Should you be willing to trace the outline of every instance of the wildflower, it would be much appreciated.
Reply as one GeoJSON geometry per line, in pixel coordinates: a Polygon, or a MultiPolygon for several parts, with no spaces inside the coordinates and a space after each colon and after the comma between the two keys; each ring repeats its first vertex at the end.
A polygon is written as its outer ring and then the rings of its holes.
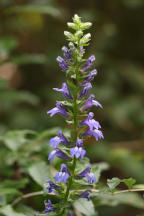
{"type": "Polygon", "coordinates": [[[86,83],[83,88],[79,96],[79,98],[81,98],[87,95],[92,87],[91,83],[86,83]]]}
{"type": "Polygon", "coordinates": [[[46,184],[46,188],[48,191],[48,193],[53,193],[51,192],[56,193],[56,191],[54,190],[59,189],[61,188],[59,187],[49,179],[47,179],[46,182],[47,183],[49,184],[46,184]]]}
{"type": "Polygon", "coordinates": [[[58,56],[56,60],[59,62],[59,65],[65,72],[68,68],[68,66],[64,59],[62,57],[58,56]]]}
{"type": "Polygon", "coordinates": [[[91,56],[90,56],[85,64],[81,69],[82,72],[84,72],[93,65],[93,63],[95,60],[95,56],[93,55],[91,56]]]}
{"type": "Polygon", "coordinates": [[[89,196],[91,192],[90,190],[89,190],[87,190],[83,192],[79,195],[76,195],[80,198],[86,198],[89,202],[90,198],[89,196]]]}
{"type": "Polygon", "coordinates": [[[89,126],[90,130],[92,130],[96,128],[96,129],[101,128],[101,127],[98,121],[96,121],[93,119],[94,115],[93,111],[92,113],[91,111],[88,115],[88,117],[85,117],[87,118],[79,123],[80,126],[87,125],[89,126]]]}
{"type": "Polygon", "coordinates": [[[86,153],[86,151],[82,148],[83,144],[83,141],[81,139],[77,139],[76,143],[76,147],[70,149],[70,151],[71,157],[75,156],[77,158],[81,157],[82,159],[86,153]]]}
{"type": "Polygon", "coordinates": [[[65,97],[72,100],[73,99],[69,91],[66,83],[64,83],[63,82],[62,87],[61,89],[57,88],[53,88],[53,90],[57,91],[62,93],[64,97],[65,97]]]}
{"type": "Polygon", "coordinates": [[[67,169],[67,166],[65,164],[61,164],[61,171],[56,173],[55,180],[55,182],[61,183],[63,180],[64,185],[66,183],[69,177],[69,173],[67,169]]]}
{"type": "Polygon", "coordinates": [[[58,132],[58,136],[56,136],[50,139],[50,146],[54,146],[54,148],[58,148],[57,147],[60,143],[68,145],[70,145],[70,143],[64,135],[63,136],[62,130],[59,130],[58,132]]]}
{"type": "Polygon", "coordinates": [[[63,108],[60,102],[57,102],[56,105],[56,107],[48,111],[47,114],[50,114],[50,118],[51,117],[56,114],[57,114],[57,113],[66,117],[69,118],[69,116],[65,109],[63,108]]]}
{"type": "Polygon", "coordinates": [[[90,129],[86,130],[83,134],[82,132],[81,136],[89,136],[93,135],[95,138],[97,142],[98,140],[99,139],[103,139],[104,137],[102,131],[98,130],[99,129],[95,129],[93,130],[90,129]]]}
{"type": "Polygon", "coordinates": [[[84,80],[82,84],[84,84],[88,82],[91,82],[94,78],[94,77],[97,73],[96,69],[95,69],[91,71],[86,78],[85,81],[84,80]]]}
{"type": "Polygon", "coordinates": [[[55,209],[52,204],[50,200],[49,199],[47,203],[45,199],[44,203],[45,207],[45,210],[42,212],[45,213],[47,216],[48,214],[49,213],[55,210],[55,209]]]}
{"type": "Polygon", "coordinates": [[[50,160],[50,162],[52,162],[54,158],[54,157],[58,157],[63,159],[68,160],[69,158],[66,154],[59,149],[56,149],[52,151],[49,155],[48,160],[50,160]]]}
{"type": "Polygon", "coordinates": [[[82,111],[86,110],[87,109],[92,107],[93,106],[97,106],[101,108],[102,108],[102,106],[98,101],[94,100],[95,97],[92,93],[90,96],[81,107],[82,111]]]}
{"type": "Polygon", "coordinates": [[[71,62],[72,62],[72,58],[69,50],[66,46],[63,46],[62,49],[64,57],[71,62]]]}
{"type": "Polygon", "coordinates": [[[89,166],[87,166],[87,168],[79,174],[77,176],[78,178],[82,178],[86,177],[86,179],[87,179],[89,184],[94,183],[95,182],[96,184],[96,178],[94,174],[92,173],[91,172],[91,167],[89,166]]]}

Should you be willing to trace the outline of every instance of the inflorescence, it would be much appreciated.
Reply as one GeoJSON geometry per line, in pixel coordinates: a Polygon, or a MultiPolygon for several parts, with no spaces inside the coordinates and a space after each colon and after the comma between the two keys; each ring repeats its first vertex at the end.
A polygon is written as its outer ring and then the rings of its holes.
{"type": "Polygon", "coordinates": [[[57,56],[57,61],[62,70],[66,72],[67,81],[62,84],[61,88],[53,88],[53,90],[61,93],[64,97],[64,101],[57,101],[55,107],[47,112],[51,117],[57,114],[61,115],[65,118],[67,123],[71,125],[71,138],[68,138],[64,135],[62,130],[58,130],[58,135],[50,139],[50,145],[53,149],[49,155],[48,159],[51,163],[55,157],[61,158],[63,163],[60,166],[60,170],[56,172],[54,180],[47,179],[46,184],[46,188],[48,192],[53,194],[59,198],[59,203],[52,204],[51,200],[45,201],[45,209],[43,213],[47,215],[51,212],[55,213],[55,215],[63,215],[70,216],[74,215],[72,204],[76,199],[83,198],[89,200],[91,191],[90,189],[86,189],[78,193],[74,186],[81,180],[86,181],[89,186],[95,185],[97,181],[96,177],[92,171],[90,164],[84,165],[81,167],[81,171],[76,164],[83,163],[86,153],[85,146],[85,141],[89,136],[93,136],[96,141],[104,138],[101,129],[100,131],[101,126],[99,122],[94,119],[94,112],[88,112],[91,107],[94,106],[102,108],[102,106],[99,102],[95,100],[95,96],[92,94],[88,95],[92,87],[91,82],[97,74],[97,69],[91,69],[95,60],[94,54],[87,59],[83,58],[85,52],[85,48],[92,37],[90,33],[84,34],[83,31],[91,27],[91,22],[81,22],[79,15],[74,15],[73,22],[68,23],[68,27],[74,30],[76,32],[72,33],[65,30],[64,34],[69,42],[68,47],[62,47],[63,57],[57,56]]]}

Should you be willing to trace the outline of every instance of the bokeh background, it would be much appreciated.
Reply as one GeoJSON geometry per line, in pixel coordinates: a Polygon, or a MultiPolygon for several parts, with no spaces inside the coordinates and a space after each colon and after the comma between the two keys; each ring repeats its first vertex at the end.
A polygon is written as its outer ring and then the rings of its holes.
{"type": "MultiPolygon", "coordinates": [[[[96,96],[96,99],[103,104],[103,110],[94,110],[96,118],[100,121],[104,132],[105,140],[95,144],[93,140],[89,140],[87,149],[88,155],[93,163],[105,161],[109,164],[109,169],[104,172],[102,176],[102,181],[105,182],[107,178],[111,178],[117,176],[121,178],[134,177],[140,185],[144,182],[144,40],[144,0],[91,0],[87,1],[73,0],[0,0],[0,132],[1,138],[0,165],[2,185],[8,185],[16,183],[18,181],[23,183],[18,189],[22,189],[24,193],[29,192],[36,191],[40,189],[38,177],[34,175],[31,171],[35,164],[47,163],[48,147],[48,138],[52,135],[56,133],[58,127],[65,127],[65,123],[61,117],[48,118],[46,111],[55,106],[55,100],[60,99],[60,95],[53,91],[51,87],[60,87],[65,78],[65,74],[60,70],[56,61],[56,57],[61,54],[61,47],[67,43],[62,32],[67,29],[66,22],[71,20],[71,17],[76,13],[83,18],[84,21],[90,21],[94,24],[90,30],[92,35],[92,39],[86,55],[87,57],[93,53],[96,57],[95,65],[98,71],[98,74],[93,83],[93,92],[96,96]]],[[[144,212],[144,204],[140,203],[139,197],[134,197],[137,204],[133,204],[133,197],[124,199],[114,200],[105,197],[100,201],[102,206],[98,206],[98,211],[101,216],[142,215],[144,212]]],[[[26,201],[27,205],[35,209],[39,210],[43,208],[43,202],[41,197],[37,197],[26,201]]],[[[8,196],[2,193],[2,203],[9,202],[13,199],[12,195],[8,196]]]]}

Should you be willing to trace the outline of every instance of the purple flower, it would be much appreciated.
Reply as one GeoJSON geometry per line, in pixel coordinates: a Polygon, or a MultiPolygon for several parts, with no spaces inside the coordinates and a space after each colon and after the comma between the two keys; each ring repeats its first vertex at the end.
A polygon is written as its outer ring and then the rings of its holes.
{"type": "Polygon", "coordinates": [[[91,167],[89,166],[87,166],[87,168],[79,174],[77,176],[78,178],[82,178],[86,177],[86,179],[87,179],[89,184],[91,184],[95,182],[96,184],[96,178],[94,174],[92,173],[91,172],[91,167]]]}
{"type": "Polygon", "coordinates": [[[61,164],[61,171],[56,173],[55,180],[55,182],[61,183],[63,180],[64,185],[66,183],[69,177],[69,173],[65,164],[61,164]]]}
{"type": "Polygon", "coordinates": [[[44,213],[47,215],[49,214],[47,213],[54,211],[55,209],[52,204],[50,200],[49,199],[47,203],[46,200],[44,201],[45,209],[43,212],[44,213]]]}
{"type": "Polygon", "coordinates": [[[87,166],[86,169],[76,176],[79,178],[84,178],[89,172],[90,174],[91,168],[90,166],[89,166],[87,166]]]}
{"type": "Polygon", "coordinates": [[[94,100],[95,97],[92,93],[90,96],[81,107],[82,111],[86,110],[87,109],[92,107],[93,106],[97,106],[101,108],[102,108],[102,106],[98,101],[94,100]]]}
{"type": "Polygon", "coordinates": [[[56,149],[52,151],[49,155],[48,160],[50,160],[50,162],[52,162],[54,158],[54,157],[58,157],[63,159],[68,160],[69,158],[66,154],[59,149],[56,149]]]}
{"type": "Polygon", "coordinates": [[[84,84],[88,82],[90,82],[95,78],[93,77],[97,74],[97,70],[95,69],[91,71],[86,78],[85,81],[84,80],[82,84],[84,84]]]}
{"type": "Polygon", "coordinates": [[[95,56],[93,55],[91,56],[90,56],[85,64],[81,69],[82,72],[84,72],[93,65],[93,63],[95,60],[95,56]]]}
{"type": "Polygon", "coordinates": [[[73,212],[72,215],[69,211],[67,215],[68,216],[74,216],[73,212]]]}
{"type": "Polygon", "coordinates": [[[58,136],[56,136],[50,139],[50,145],[51,147],[54,146],[54,148],[58,148],[57,147],[60,143],[68,145],[70,145],[70,143],[64,135],[63,136],[62,130],[59,130],[58,132],[58,136]]]}
{"type": "Polygon", "coordinates": [[[99,129],[95,129],[93,130],[90,129],[86,130],[83,134],[82,132],[81,136],[89,136],[93,135],[95,138],[97,142],[98,140],[99,139],[103,139],[104,137],[102,131],[98,130],[99,129]]]}
{"type": "Polygon", "coordinates": [[[89,196],[91,192],[90,190],[89,190],[87,190],[83,192],[79,195],[76,195],[80,198],[86,198],[89,202],[90,198],[89,196]]]}
{"type": "Polygon", "coordinates": [[[53,88],[53,90],[57,91],[62,93],[64,97],[65,97],[72,100],[73,99],[69,91],[66,83],[64,83],[63,82],[62,87],[61,89],[57,88],[53,88]]]}
{"type": "Polygon", "coordinates": [[[47,191],[48,189],[48,193],[53,193],[51,192],[56,193],[58,193],[54,190],[59,189],[61,188],[58,186],[49,179],[48,180],[47,178],[46,183],[48,183],[46,186],[47,191]]]}
{"type": "Polygon", "coordinates": [[[101,128],[101,127],[98,121],[96,121],[93,119],[94,115],[93,111],[92,113],[91,111],[88,115],[88,117],[84,120],[79,123],[80,126],[87,125],[89,126],[90,130],[92,130],[96,128],[97,129],[101,128]]]}
{"type": "Polygon", "coordinates": [[[79,98],[81,98],[87,95],[92,87],[91,83],[86,83],[83,88],[79,96],[79,98]]]}
{"type": "Polygon", "coordinates": [[[69,50],[66,46],[63,46],[62,49],[64,57],[71,62],[72,62],[72,58],[69,50]]]}
{"type": "Polygon", "coordinates": [[[56,105],[56,107],[48,111],[47,114],[50,114],[50,118],[51,117],[56,114],[57,114],[57,113],[66,117],[69,118],[69,116],[65,109],[63,108],[60,102],[57,102],[56,105]]]}
{"type": "Polygon", "coordinates": [[[65,72],[68,68],[68,66],[64,59],[62,57],[58,56],[56,60],[59,62],[59,65],[65,72]]]}
{"type": "Polygon", "coordinates": [[[77,139],[76,143],[76,147],[70,149],[71,158],[72,157],[75,155],[76,158],[80,158],[79,157],[83,158],[86,153],[86,151],[82,148],[83,144],[83,140],[79,139],[77,139]]]}

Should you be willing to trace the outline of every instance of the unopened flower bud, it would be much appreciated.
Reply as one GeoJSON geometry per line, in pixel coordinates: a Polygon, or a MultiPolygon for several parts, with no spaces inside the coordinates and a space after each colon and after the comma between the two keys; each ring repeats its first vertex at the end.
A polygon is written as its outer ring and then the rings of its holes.
{"type": "Polygon", "coordinates": [[[64,35],[69,39],[67,40],[73,40],[74,37],[73,34],[67,31],[64,31],[64,35]]]}
{"type": "Polygon", "coordinates": [[[81,44],[84,44],[88,42],[91,38],[91,34],[89,33],[85,35],[84,35],[80,41],[81,44]]]}

